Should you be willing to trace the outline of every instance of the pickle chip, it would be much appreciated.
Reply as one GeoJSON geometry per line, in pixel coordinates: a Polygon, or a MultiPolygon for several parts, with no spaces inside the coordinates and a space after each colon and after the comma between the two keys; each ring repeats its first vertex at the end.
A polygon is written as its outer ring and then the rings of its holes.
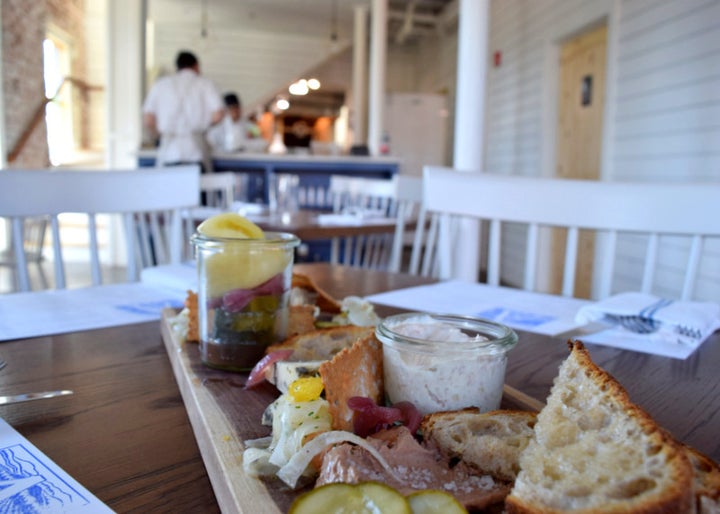
{"type": "Polygon", "coordinates": [[[433,514],[437,513],[448,514],[467,514],[467,510],[450,494],[446,492],[438,490],[426,490],[410,494],[407,498],[412,510],[412,514],[433,514]]]}
{"type": "Polygon", "coordinates": [[[294,501],[289,510],[290,514],[393,514],[412,514],[408,500],[396,490],[384,484],[373,482],[366,482],[354,485],[340,483],[326,484],[301,495],[294,501]]]}

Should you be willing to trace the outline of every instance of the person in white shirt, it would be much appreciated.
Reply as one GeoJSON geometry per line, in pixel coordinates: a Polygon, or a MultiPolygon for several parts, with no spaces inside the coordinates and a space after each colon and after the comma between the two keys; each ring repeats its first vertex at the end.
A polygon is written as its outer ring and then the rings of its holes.
{"type": "Polygon", "coordinates": [[[144,122],[148,129],[160,137],[156,163],[159,167],[193,163],[200,164],[203,172],[213,171],[210,150],[206,140],[206,133],[211,126],[218,123],[222,119],[224,112],[222,98],[212,81],[200,74],[199,63],[195,55],[187,51],[180,51],[176,59],[177,73],[160,78],[151,88],[143,105],[143,114],[144,122]]]}
{"type": "Polygon", "coordinates": [[[226,109],[226,113],[221,122],[211,128],[208,132],[208,140],[214,151],[236,152],[245,149],[247,140],[260,137],[260,131],[255,123],[242,119],[242,104],[236,93],[227,93],[224,97],[226,109]]]}

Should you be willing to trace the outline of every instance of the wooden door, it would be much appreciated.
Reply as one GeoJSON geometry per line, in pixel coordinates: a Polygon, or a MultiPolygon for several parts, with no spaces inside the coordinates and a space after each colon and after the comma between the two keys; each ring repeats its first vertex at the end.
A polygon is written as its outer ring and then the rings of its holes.
{"type": "MultiPolygon", "coordinates": [[[[564,178],[598,180],[600,175],[603,117],[605,98],[605,80],[607,27],[603,25],[565,42],[560,49],[559,85],[556,158],[556,176],[564,178]]],[[[591,293],[594,246],[594,234],[582,231],[579,238],[578,259],[574,297],[589,298],[591,293]]],[[[561,292],[563,267],[563,253],[566,237],[565,230],[554,230],[552,241],[553,265],[550,284],[554,293],[561,292]]]]}

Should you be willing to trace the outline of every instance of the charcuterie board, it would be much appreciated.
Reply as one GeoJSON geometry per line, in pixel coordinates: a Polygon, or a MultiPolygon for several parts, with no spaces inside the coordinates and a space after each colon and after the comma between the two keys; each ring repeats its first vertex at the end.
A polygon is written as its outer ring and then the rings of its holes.
{"type": "MultiPolygon", "coordinates": [[[[251,390],[244,389],[246,375],[210,369],[201,363],[198,345],[181,341],[175,336],[168,320],[178,313],[172,309],[165,309],[161,321],[162,337],[201,453],[219,505],[223,513],[276,513],[287,512],[292,502],[300,491],[290,489],[278,479],[262,480],[246,475],[243,470],[242,459],[244,441],[269,435],[269,428],[260,424],[262,412],[279,395],[273,386],[266,383],[251,390]]],[[[542,403],[510,387],[505,385],[502,408],[540,410],[542,403]]]]}

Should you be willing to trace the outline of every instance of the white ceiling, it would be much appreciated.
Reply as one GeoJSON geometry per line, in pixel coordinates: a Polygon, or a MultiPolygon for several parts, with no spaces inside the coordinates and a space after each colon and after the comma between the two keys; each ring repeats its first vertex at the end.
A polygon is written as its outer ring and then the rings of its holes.
{"type": "MultiPolygon", "coordinates": [[[[148,0],[148,18],[160,23],[173,23],[197,26],[200,31],[204,22],[209,32],[215,27],[252,26],[255,30],[312,35],[326,34],[329,39],[334,33],[340,40],[352,40],[354,7],[358,5],[370,6],[370,0],[148,0]]],[[[388,0],[389,16],[388,37],[407,42],[444,27],[457,19],[457,0],[388,0]]]]}

